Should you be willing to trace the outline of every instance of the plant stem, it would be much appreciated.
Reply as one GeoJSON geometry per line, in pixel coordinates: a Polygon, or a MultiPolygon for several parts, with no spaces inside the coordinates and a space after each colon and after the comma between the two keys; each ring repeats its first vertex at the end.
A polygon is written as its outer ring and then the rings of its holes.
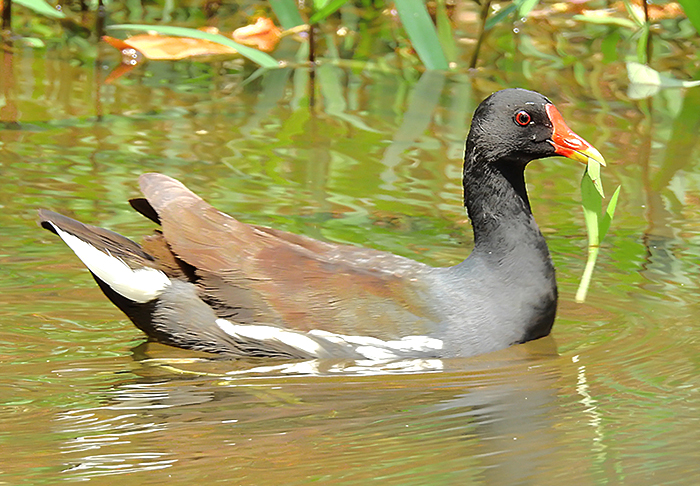
{"type": "Polygon", "coordinates": [[[589,246],[588,251],[588,258],[580,284],[575,297],[575,302],[581,303],[585,301],[588,289],[599,251],[600,247],[598,246],[589,246]]]}
{"type": "Polygon", "coordinates": [[[5,0],[4,2],[2,14],[2,31],[11,31],[11,18],[12,0],[5,0]]]}
{"type": "Polygon", "coordinates": [[[309,99],[309,103],[310,107],[315,107],[315,79],[316,73],[315,34],[315,25],[310,23],[308,31],[309,53],[309,57],[308,57],[310,73],[309,82],[310,95],[309,99]]]}
{"type": "Polygon", "coordinates": [[[646,0],[642,0],[643,7],[645,16],[645,26],[647,30],[646,45],[646,64],[650,66],[651,65],[652,51],[652,37],[648,6],[647,2],[646,0]]]}
{"type": "Polygon", "coordinates": [[[98,2],[96,18],[95,23],[95,29],[97,36],[98,40],[101,39],[104,34],[104,29],[106,14],[106,10],[102,0],[99,0],[98,2]]]}
{"type": "Polygon", "coordinates": [[[479,34],[473,55],[470,64],[470,68],[472,69],[476,68],[476,66],[480,49],[485,39],[487,32],[485,26],[487,18],[489,13],[492,0],[488,0],[482,5],[482,9],[480,15],[480,30],[479,34]]]}

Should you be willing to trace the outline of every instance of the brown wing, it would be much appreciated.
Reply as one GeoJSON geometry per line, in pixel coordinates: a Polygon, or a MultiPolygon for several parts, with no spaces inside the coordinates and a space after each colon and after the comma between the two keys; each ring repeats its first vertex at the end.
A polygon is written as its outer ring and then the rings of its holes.
{"type": "Polygon", "coordinates": [[[424,303],[426,290],[418,286],[417,274],[430,271],[430,267],[408,259],[379,251],[323,242],[306,237],[267,228],[244,224],[212,207],[177,181],[161,174],[143,174],[140,179],[141,190],[158,215],[165,240],[176,256],[194,268],[205,299],[224,317],[244,323],[274,323],[301,330],[321,329],[346,334],[368,334],[384,339],[396,338],[399,324],[403,334],[425,334],[432,328],[433,322],[424,303]]]}

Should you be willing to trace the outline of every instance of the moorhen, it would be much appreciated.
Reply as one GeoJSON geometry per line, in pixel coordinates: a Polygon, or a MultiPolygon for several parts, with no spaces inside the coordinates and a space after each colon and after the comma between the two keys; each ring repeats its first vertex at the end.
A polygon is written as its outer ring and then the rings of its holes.
{"type": "Polygon", "coordinates": [[[176,180],[156,172],[142,175],[138,181],[145,197],[129,201],[137,211],[161,226],[140,245],[110,230],[88,225],[47,210],[40,210],[41,226],[60,236],[88,268],[105,295],[153,340],[166,344],[233,357],[319,358],[387,360],[410,358],[471,356],[549,335],[557,308],[557,288],[553,264],[545,241],[532,214],[524,179],[524,169],[531,160],[558,155],[586,163],[589,157],[604,164],[601,153],[568,128],[556,107],[541,94],[523,89],[506,89],[490,95],[476,109],[466,144],[463,175],[464,203],[473,226],[475,246],[468,258],[454,267],[437,268],[381,251],[319,241],[266,227],[244,224],[212,207],[176,180]]]}

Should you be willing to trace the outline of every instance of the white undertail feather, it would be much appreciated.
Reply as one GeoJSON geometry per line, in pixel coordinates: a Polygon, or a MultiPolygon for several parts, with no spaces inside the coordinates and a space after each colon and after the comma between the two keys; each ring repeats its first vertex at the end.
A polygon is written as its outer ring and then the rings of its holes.
{"type": "Polygon", "coordinates": [[[132,269],[122,260],[108,253],[104,252],[75,236],[62,230],[54,224],[49,222],[63,241],[69,246],[90,271],[107,284],[117,293],[130,300],[141,303],[148,302],[158,297],[171,283],[170,279],[160,270],[145,267],[136,269],[132,269]]]}

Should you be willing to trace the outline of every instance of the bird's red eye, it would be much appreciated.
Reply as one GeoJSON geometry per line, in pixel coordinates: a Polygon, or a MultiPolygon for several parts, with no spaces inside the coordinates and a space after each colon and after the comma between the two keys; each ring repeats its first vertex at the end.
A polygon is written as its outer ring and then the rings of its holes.
{"type": "Polygon", "coordinates": [[[517,112],[515,116],[515,120],[519,125],[524,126],[528,125],[531,121],[531,116],[526,111],[520,110],[522,111],[517,112]]]}

